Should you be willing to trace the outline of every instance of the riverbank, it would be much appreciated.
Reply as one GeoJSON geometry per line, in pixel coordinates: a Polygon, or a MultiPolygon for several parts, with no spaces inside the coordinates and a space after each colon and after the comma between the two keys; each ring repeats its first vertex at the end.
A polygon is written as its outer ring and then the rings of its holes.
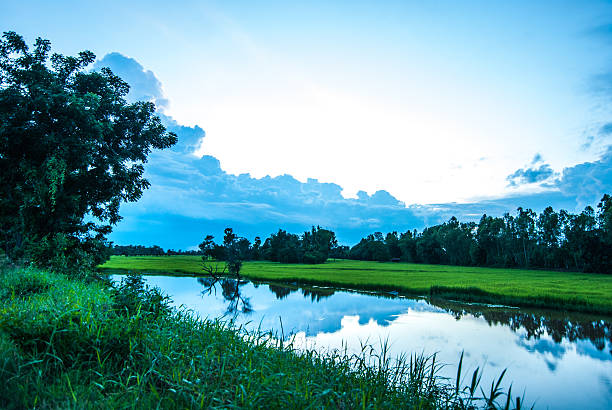
{"type": "MultiPolygon", "coordinates": [[[[612,315],[612,275],[533,270],[452,266],[338,260],[318,265],[283,264],[270,262],[244,262],[241,274],[250,279],[288,283],[334,286],[355,289],[395,292],[402,294],[440,297],[465,301],[505,304],[612,315]]],[[[114,256],[99,269],[107,273],[124,273],[128,271],[147,273],[164,273],[180,275],[203,275],[201,258],[197,256],[165,256],[135,257],[114,256]]]]}
{"type": "MultiPolygon", "coordinates": [[[[399,362],[389,359],[384,353],[349,356],[339,353],[321,354],[314,351],[299,351],[269,334],[249,333],[215,320],[200,320],[193,315],[170,308],[169,300],[156,290],[146,288],[137,276],[131,276],[120,286],[111,287],[110,283],[96,278],[71,279],[65,276],[33,269],[0,271],[0,380],[0,407],[5,408],[256,408],[260,407],[277,408],[464,408],[472,404],[485,407],[487,401],[475,386],[463,388],[436,376],[436,360],[411,355],[408,361],[399,362]]],[[[500,408],[516,404],[516,397],[507,402],[506,395],[493,386],[483,395],[501,402],[500,408]]],[[[458,379],[463,379],[459,365],[458,379]]]]}

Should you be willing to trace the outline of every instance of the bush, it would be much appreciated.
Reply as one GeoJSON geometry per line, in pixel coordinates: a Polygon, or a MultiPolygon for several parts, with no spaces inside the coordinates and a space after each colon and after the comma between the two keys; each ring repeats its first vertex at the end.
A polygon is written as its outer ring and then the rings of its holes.
{"type": "Polygon", "coordinates": [[[119,284],[113,288],[113,308],[121,314],[131,316],[138,313],[148,315],[153,319],[170,314],[171,310],[170,304],[171,302],[170,298],[162,293],[161,290],[155,287],[152,288],[146,285],[141,274],[135,273],[129,273],[119,284]]]}
{"type": "Polygon", "coordinates": [[[57,272],[74,276],[88,276],[99,265],[110,259],[111,250],[106,242],[92,238],[83,239],[79,239],[62,233],[46,235],[41,241],[27,245],[28,250],[26,257],[39,266],[57,272]]]}
{"type": "Polygon", "coordinates": [[[327,259],[327,255],[320,251],[314,250],[313,251],[309,251],[305,252],[303,260],[303,263],[308,264],[319,264],[324,263],[327,259]]]}

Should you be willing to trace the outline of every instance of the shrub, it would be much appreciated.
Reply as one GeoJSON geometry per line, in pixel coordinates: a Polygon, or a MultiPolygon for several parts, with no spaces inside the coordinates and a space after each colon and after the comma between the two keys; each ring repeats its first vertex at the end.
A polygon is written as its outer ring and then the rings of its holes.
{"type": "Polygon", "coordinates": [[[171,301],[169,297],[163,294],[160,289],[154,287],[152,288],[146,285],[141,274],[135,273],[129,273],[118,285],[113,288],[113,307],[121,314],[131,316],[139,313],[149,315],[154,319],[168,315],[171,311],[170,305],[171,301]]]}

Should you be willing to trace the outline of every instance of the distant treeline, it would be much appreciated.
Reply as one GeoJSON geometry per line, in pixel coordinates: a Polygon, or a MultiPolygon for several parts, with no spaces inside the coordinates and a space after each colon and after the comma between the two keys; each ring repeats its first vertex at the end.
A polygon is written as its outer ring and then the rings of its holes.
{"type": "Polygon", "coordinates": [[[125,246],[115,245],[112,249],[112,255],[139,256],[178,255],[201,255],[207,258],[222,261],[227,261],[231,255],[245,261],[254,260],[265,260],[286,263],[301,263],[312,264],[323,263],[329,258],[348,258],[349,246],[339,246],[334,232],[317,226],[301,235],[293,234],[281,229],[276,233],[271,235],[262,244],[261,237],[255,237],[252,243],[246,238],[240,237],[234,233],[232,228],[225,228],[224,237],[222,243],[215,243],[213,235],[207,235],[204,240],[199,246],[199,250],[184,251],[164,250],[156,245],[149,247],[138,245],[129,245],[125,246]]]}
{"type": "Polygon", "coordinates": [[[138,256],[147,256],[170,255],[201,255],[201,252],[192,250],[188,251],[179,250],[177,251],[170,249],[166,251],[159,246],[155,245],[148,247],[140,245],[128,245],[124,246],[116,245],[111,248],[111,255],[138,256]]]}
{"type": "Polygon", "coordinates": [[[446,223],[426,228],[420,234],[415,230],[400,234],[393,232],[384,235],[378,232],[364,238],[349,251],[349,259],[386,261],[395,259],[415,263],[557,269],[591,272],[612,273],[612,198],[606,194],[597,206],[597,211],[589,206],[579,214],[572,214],[564,210],[556,213],[550,206],[538,215],[530,209],[518,208],[515,216],[506,213],[501,217],[482,216],[479,223],[460,223],[454,216],[446,223]]]}
{"type": "Polygon", "coordinates": [[[223,243],[216,243],[213,236],[208,235],[199,246],[199,251],[164,251],[158,246],[149,247],[137,246],[114,246],[113,255],[202,255],[206,258],[222,261],[237,257],[241,260],[266,260],[285,263],[323,263],[329,258],[377,261],[401,261],[417,263],[456,265],[556,269],[589,272],[612,273],[612,197],[605,194],[595,210],[589,206],[579,214],[572,214],[564,210],[556,212],[549,206],[539,215],[530,209],[518,208],[515,216],[507,213],[500,217],[482,216],[479,222],[460,223],[455,217],[442,224],[426,228],[421,232],[413,231],[370,234],[353,247],[339,246],[334,232],[317,226],[299,236],[281,229],[263,241],[257,236],[252,243],[247,239],[236,235],[231,228],[225,228],[223,243]]]}
{"type": "Polygon", "coordinates": [[[312,264],[323,263],[330,257],[337,257],[338,251],[343,250],[348,255],[348,247],[339,247],[334,232],[317,226],[301,235],[293,234],[281,229],[276,233],[271,235],[262,243],[261,238],[256,236],[252,244],[248,239],[237,236],[231,228],[225,228],[223,243],[219,244],[215,243],[213,236],[208,235],[199,246],[201,253],[206,257],[217,260],[226,260],[230,257],[230,253],[237,254],[241,260],[265,260],[286,263],[301,263],[312,264]]]}

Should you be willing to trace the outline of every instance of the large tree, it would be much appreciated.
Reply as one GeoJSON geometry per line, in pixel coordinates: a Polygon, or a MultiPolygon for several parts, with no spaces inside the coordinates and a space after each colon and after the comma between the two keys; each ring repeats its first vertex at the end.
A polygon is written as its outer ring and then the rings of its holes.
{"type": "Polygon", "coordinates": [[[14,32],[5,32],[0,43],[0,246],[10,259],[26,257],[40,265],[64,268],[73,265],[94,265],[100,261],[107,234],[120,219],[119,206],[123,201],[137,201],[150,183],[143,177],[143,165],[152,149],[164,149],[176,143],[176,135],[168,132],[155,114],[155,105],[150,102],[127,103],[125,98],[129,90],[129,85],[106,68],[98,72],[87,71],[86,67],[96,59],[93,53],[85,50],[72,58],[50,53],[50,41],[38,38],[30,49],[22,37],[14,32]]]}

